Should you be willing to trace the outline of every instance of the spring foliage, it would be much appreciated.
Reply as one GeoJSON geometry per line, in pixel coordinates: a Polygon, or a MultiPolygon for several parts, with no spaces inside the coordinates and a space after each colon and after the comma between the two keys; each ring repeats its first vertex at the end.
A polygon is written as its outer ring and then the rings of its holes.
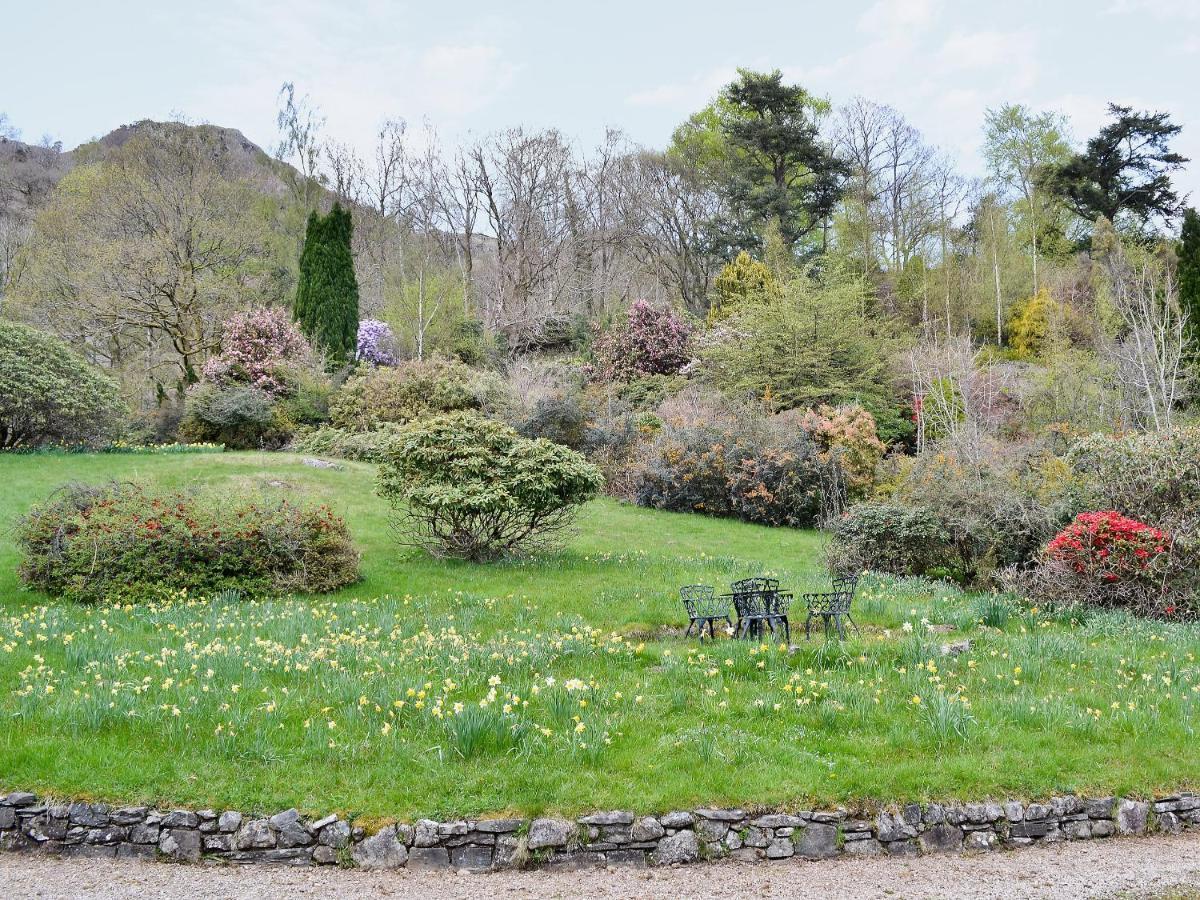
{"type": "Polygon", "coordinates": [[[521,438],[512,428],[467,412],[418,420],[399,430],[396,439],[384,453],[379,468],[378,492],[394,506],[400,541],[439,556],[485,561],[553,547],[573,521],[578,507],[595,496],[604,484],[599,470],[574,451],[546,440],[521,438]]]}
{"type": "Polygon", "coordinates": [[[63,342],[47,334],[19,324],[0,321],[0,448],[7,449],[32,447],[57,442],[80,444],[96,443],[112,435],[125,408],[116,383],[75,353],[63,342]]]}

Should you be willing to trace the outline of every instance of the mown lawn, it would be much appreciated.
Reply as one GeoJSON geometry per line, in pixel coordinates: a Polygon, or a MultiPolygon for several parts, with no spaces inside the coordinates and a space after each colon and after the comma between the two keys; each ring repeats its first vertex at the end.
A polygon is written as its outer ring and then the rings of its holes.
{"type": "Polygon", "coordinates": [[[231,485],[319,497],[346,516],[363,553],[364,581],[332,597],[216,603],[185,597],[138,607],[79,607],[21,590],[9,531],[0,541],[0,786],[116,800],[261,810],[286,808],[406,817],[625,808],[654,811],[706,804],[767,805],[1149,791],[1195,786],[1200,754],[1194,734],[1200,635],[1190,626],[1135,621],[1121,614],[1056,615],[923,582],[866,582],[856,604],[863,635],[839,646],[792,635],[799,649],[726,641],[702,646],[679,635],[678,585],[693,582],[718,584],[766,570],[799,587],[820,577],[820,535],[632,508],[604,500],[589,505],[567,550],[539,561],[485,566],[435,561],[395,546],[368,465],[318,471],[285,454],[199,454],[0,457],[0,518],[9,521],[66,480],[143,479],[174,485],[231,485]],[[971,639],[968,653],[942,656],[943,642],[971,639]]]}

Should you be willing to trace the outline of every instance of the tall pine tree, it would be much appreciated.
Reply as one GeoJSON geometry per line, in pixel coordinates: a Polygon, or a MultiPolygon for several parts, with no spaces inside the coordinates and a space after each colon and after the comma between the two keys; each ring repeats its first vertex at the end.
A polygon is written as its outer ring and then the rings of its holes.
{"type": "Polygon", "coordinates": [[[1184,211],[1178,265],[1180,303],[1188,319],[1188,331],[1191,342],[1192,357],[1200,363],[1200,216],[1195,209],[1191,208],[1184,211]]]}
{"type": "Polygon", "coordinates": [[[304,247],[301,255],[298,288],[293,312],[298,325],[315,347],[325,353],[332,365],[339,366],[353,359],[357,339],[359,295],[351,250],[353,224],[350,211],[336,203],[326,217],[312,211],[308,220],[304,247]]]}

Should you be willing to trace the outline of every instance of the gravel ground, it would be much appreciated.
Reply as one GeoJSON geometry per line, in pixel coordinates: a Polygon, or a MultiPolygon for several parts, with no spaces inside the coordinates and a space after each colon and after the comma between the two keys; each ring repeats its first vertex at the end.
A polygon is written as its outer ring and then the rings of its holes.
{"type": "Polygon", "coordinates": [[[56,859],[28,854],[0,853],[0,896],[7,900],[31,898],[185,898],[189,900],[225,900],[229,898],[386,898],[437,897],[454,898],[613,897],[659,898],[708,897],[964,898],[1153,897],[1173,889],[1200,888],[1200,833],[1175,836],[1067,843],[975,856],[940,856],[907,860],[840,858],[834,861],[757,864],[721,863],[657,870],[627,868],[573,872],[511,872],[483,875],[345,871],[331,868],[309,869],[175,865],[134,861],[56,859]]]}

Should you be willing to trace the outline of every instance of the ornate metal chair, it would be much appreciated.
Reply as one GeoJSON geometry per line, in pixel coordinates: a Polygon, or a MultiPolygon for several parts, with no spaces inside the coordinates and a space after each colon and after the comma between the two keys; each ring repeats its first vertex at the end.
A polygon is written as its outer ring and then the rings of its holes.
{"type": "Polygon", "coordinates": [[[727,598],[715,596],[714,587],[706,585],[688,585],[680,588],[680,597],[685,607],[689,620],[688,628],[685,632],[685,637],[690,635],[693,627],[697,627],[697,635],[702,643],[705,625],[707,625],[711,639],[715,640],[715,621],[723,620],[732,628],[727,598]]]}
{"type": "Polygon", "coordinates": [[[786,640],[790,643],[790,624],[788,615],[792,592],[779,591],[779,580],[760,576],[734,582],[731,586],[737,621],[734,633],[739,637],[761,637],[764,625],[773,633],[777,625],[783,628],[786,640]]]}
{"type": "Polygon", "coordinates": [[[832,630],[836,632],[840,640],[845,638],[844,620],[850,622],[856,633],[861,634],[857,625],[852,619],[850,611],[858,579],[857,575],[835,576],[832,581],[834,590],[823,593],[809,593],[801,595],[807,606],[807,615],[805,625],[805,638],[809,639],[813,620],[819,617],[822,621],[826,638],[830,636],[832,630]]]}

